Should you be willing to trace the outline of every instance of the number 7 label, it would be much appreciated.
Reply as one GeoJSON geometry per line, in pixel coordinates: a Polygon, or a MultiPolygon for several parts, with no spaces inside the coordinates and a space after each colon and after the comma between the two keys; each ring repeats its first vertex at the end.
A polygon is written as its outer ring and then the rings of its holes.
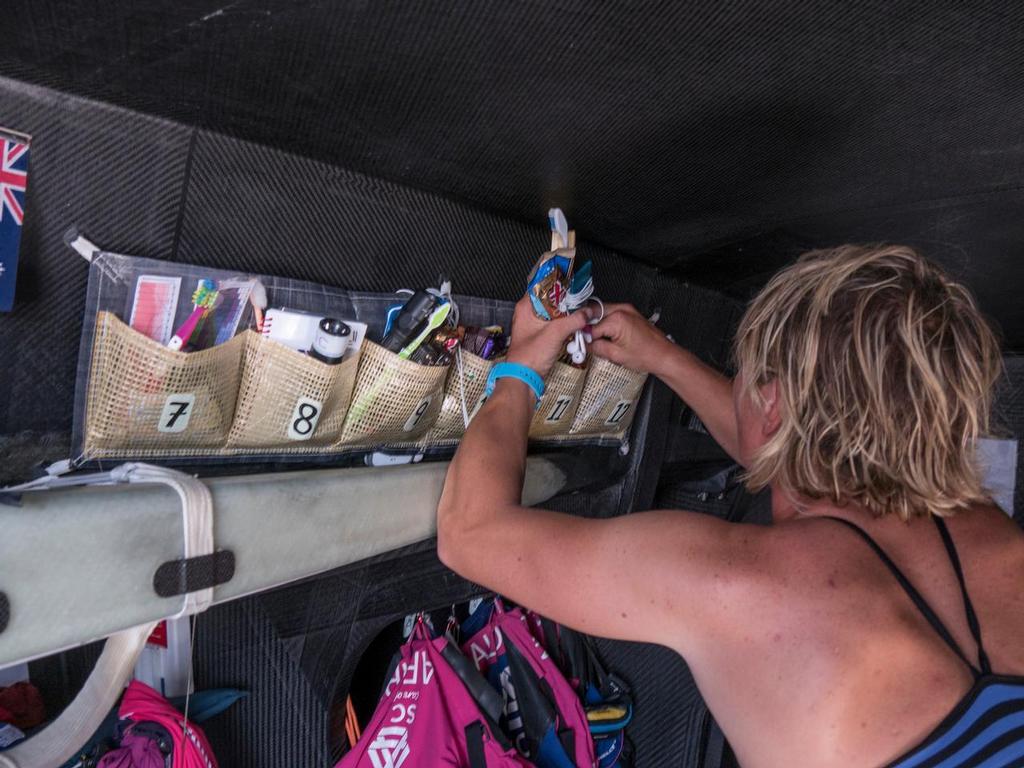
{"type": "Polygon", "coordinates": [[[188,426],[195,401],[195,393],[180,393],[167,395],[157,426],[158,431],[164,433],[179,433],[184,431],[188,426]]]}

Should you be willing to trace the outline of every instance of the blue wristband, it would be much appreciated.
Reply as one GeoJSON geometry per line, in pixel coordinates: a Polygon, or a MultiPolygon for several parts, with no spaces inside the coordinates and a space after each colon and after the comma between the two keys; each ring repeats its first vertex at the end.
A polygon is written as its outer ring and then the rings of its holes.
{"type": "Polygon", "coordinates": [[[491,397],[497,380],[501,378],[509,377],[518,379],[526,384],[534,393],[538,406],[545,389],[544,381],[538,373],[526,366],[517,363],[501,362],[493,366],[488,377],[485,390],[485,397],[491,397]]]}

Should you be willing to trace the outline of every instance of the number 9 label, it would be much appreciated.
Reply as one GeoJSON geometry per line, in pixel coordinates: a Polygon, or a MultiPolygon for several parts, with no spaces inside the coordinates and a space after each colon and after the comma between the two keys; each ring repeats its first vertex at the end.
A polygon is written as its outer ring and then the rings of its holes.
{"type": "Polygon", "coordinates": [[[323,407],[322,402],[307,397],[303,397],[298,400],[290,420],[287,435],[290,440],[296,441],[309,440],[315,432],[323,407]]]}
{"type": "Polygon", "coordinates": [[[433,396],[429,395],[419,402],[416,407],[403,426],[403,431],[408,432],[413,431],[423,418],[430,406],[433,400],[433,396]]]}

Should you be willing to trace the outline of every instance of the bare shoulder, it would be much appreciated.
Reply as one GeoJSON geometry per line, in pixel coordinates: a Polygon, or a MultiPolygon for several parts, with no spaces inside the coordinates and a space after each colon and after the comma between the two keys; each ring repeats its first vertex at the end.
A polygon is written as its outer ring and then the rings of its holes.
{"type": "Polygon", "coordinates": [[[1003,615],[1016,609],[1024,622],[1024,582],[1021,575],[1024,571],[1024,531],[1004,513],[994,507],[975,507],[950,519],[946,523],[962,565],[969,592],[974,602],[1000,604],[1004,607],[1003,615]]]}
{"type": "Polygon", "coordinates": [[[872,586],[857,577],[858,570],[849,564],[851,548],[834,522],[809,520],[769,526],[728,523],[701,515],[665,512],[656,514],[666,523],[658,533],[660,543],[673,551],[671,570],[665,582],[701,595],[700,600],[691,600],[688,606],[698,612],[679,613],[680,631],[688,635],[686,644],[676,649],[699,660],[706,652],[717,659],[738,649],[750,649],[764,643],[774,648],[780,636],[809,640],[816,628],[831,626],[819,620],[824,616],[834,616],[843,610],[843,601],[836,597],[841,593],[847,596],[856,578],[859,593],[867,594],[872,586]]]}
{"type": "Polygon", "coordinates": [[[1024,556],[1024,530],[1004,512],[992,505],[979,505],[946,520],[946,524],[955,539],[958,549],[974,549],[995,553],[1002,552],[1011,555],[1016,552],[1024,556]]]}
{"type": "Polygon", "coordinates": [[[977,612],[986,648],[992,658],[993,667],[998,671],[1024,674],[1024,646],[1019,642],[1024,633],[1024,531],[1004,513],[993,507],[979,507],[950,519],[947,524],[961,560],[968,592],[977,612]]]}
{"type": "Polygon", "coordinates": [[[659,634],[645,639],[670,646],[691,660],[702,646],[712,645],[733,634],[752,604],[763,604],[771,592],[775,570],[781,568],[783,561],[773,556],[775,532],[769,527],[728,523],[708,515],[677,510],[653,510],[604,521],[602,538],[615,542],[619,557],[629,562],[631,571],[642,586],[635,605],[659,630],[659,634]]]}
{"type": "Polygon", "coordinates": [[[876,557],[860,539],[834,520],[808,518],[767,526],[735,526],[728,536],[735,555],[726,586],[733,611],[743,616],[742,632],[729,627],[715,640],[724,642],[723,649],[733,640],[747,647],[763,643],[774,651],[780,635],[789,641],[785,646],[799,658],[808,650],[817,647],[833,647],[836,635],[851,638],[850,628],[870,625],[871,617],[882,609],[878,596],[892,591],[891,576],[874,561],[876,557]]]}

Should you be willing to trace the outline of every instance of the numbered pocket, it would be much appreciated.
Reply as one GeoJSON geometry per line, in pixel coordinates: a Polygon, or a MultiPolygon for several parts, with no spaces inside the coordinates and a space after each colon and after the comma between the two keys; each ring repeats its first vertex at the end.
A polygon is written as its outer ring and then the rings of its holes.
{"type": "Polygon", "coordinates": [[[359,369],[339,445],[343,447],[369,447],[392,443],[403,443],[415,440],[427,432],[436,423],[444,398],[444,384],[449,369],[445,366],[425,366],[400,358],[395,354],[372,342],[364,341],[359,369]]]}
{"type": "Polygon", "coordinates": [[[261,452],[280,453],[320,452],[339,438],[355,381],[358,364],[358,354],[337,365],[329,365],[250,331],[247,336],[236,412],[226,447],[233,452],[257,453],[261,452]]]}
{"type": "Polygon", "coordinates": [[[483,403],[486,384],[491,369],[495,361],[489,361],[467,352],[461,350],[461,369],[458,355],[453,363],[446,382],[443,401],[436,424],[426,435],[425,442],[429,444],[443,443],[459,439],[465,433],[465,417],[471,419],[483,403]]]}
{"type": "Polygon", "coordinates": [[[545,390],[531,424],[529,434],[530,438],[541,438],[568,434],[578,408],[586,374],[585,369],[580,369],[557,361],[545,381],[545,390]]]}
{"type": "Polygon", "coordinates": [[[92,353],[83,449],[87,458],[162,457],[209,454],[224,446],[234,413],[239,381],[244,338],[237,337],[213,348],[193,353],[174,352],[135,331],[109,312],[99,312],[92,353]]]}
{"type": "Polygon", "coordinates": [[[570,431],[573,435],[589,436],[605,435],[620,437],[627,432],[632,422],[647,376],[601,358],[594,358],[591,362],[577,412],[570,431]]]}

